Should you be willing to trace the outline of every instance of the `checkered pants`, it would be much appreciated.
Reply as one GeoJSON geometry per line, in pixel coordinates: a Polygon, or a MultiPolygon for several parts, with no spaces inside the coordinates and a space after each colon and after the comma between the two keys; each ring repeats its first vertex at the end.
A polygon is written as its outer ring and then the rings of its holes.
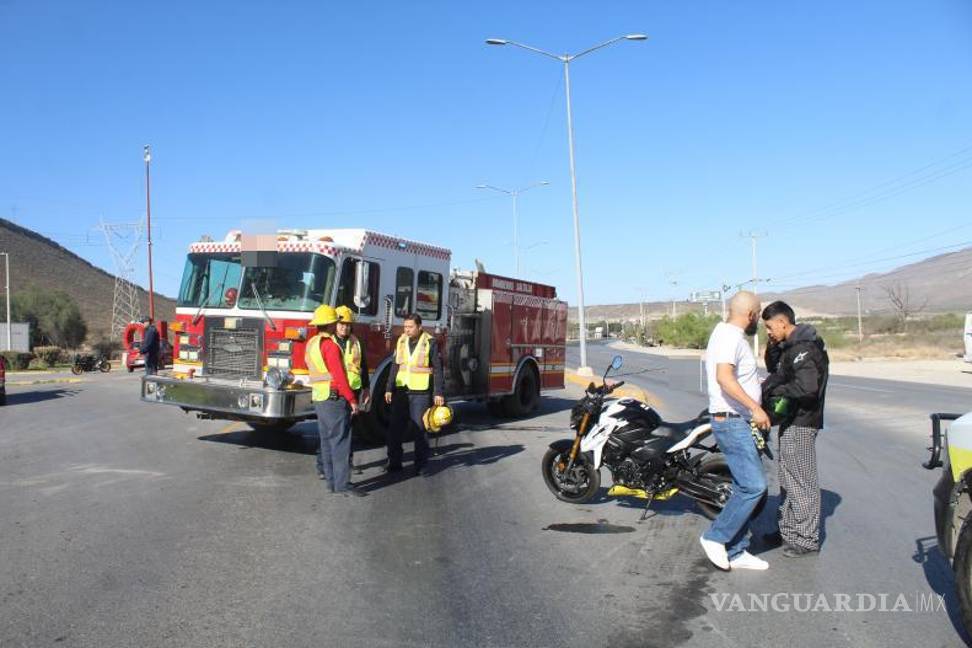
{"type": "Polygon", "coordinates": [[[819,548],[819,531],[821,500],[818,479],[815,443],[818,430],[805,427],[792,426],[779,429],[779,480],[782,502],[779,511],[779,529],[784,542],[798,547],[815,550],[819,548]]]}

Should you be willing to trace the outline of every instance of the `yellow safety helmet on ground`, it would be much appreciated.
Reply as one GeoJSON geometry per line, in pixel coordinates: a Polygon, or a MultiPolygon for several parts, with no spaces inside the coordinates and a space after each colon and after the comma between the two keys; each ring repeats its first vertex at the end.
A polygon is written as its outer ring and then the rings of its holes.
{"type": "Polygon", "coordinates": [[[315,309],[313,317],[309,323],[310,326],[323,326],[337,322],[338,318],[334,307],[325,304],[320,306],[315,309]]]}
{"type": "Polygon", "coordinates": [[[335,311],[338,321],[346,323],[353,323],[355,318],[352,309],[347,305],[336,307],[335,311]]]}
{"type": "Polygon", "coordinates": [[[427,410],[423,416],[423,421],[427,431],[435,433],[439,432],[443,428],[452,423],[453,419],[453,412],[451,408],[447,406],[433,406],[427,410]]]}

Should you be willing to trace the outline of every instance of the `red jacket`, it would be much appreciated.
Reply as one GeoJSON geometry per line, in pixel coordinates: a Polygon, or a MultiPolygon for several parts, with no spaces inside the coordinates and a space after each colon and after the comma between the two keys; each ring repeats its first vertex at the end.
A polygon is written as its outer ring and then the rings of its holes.
{"type": "Polygon", "coordinates": [[[339,346],[331,338],[323,338],[320,344],[321,353],[328,371],[331,376],[331,389],[334,390],[350,404],[357,404],[354,393],[351,389],[347,377],[344,365],[343,354],[339,346]]]}

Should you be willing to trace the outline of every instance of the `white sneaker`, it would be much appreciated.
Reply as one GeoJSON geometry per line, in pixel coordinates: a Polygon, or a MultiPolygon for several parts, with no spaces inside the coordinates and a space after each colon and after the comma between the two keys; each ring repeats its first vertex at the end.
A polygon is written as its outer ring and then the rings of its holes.
{"type": "Polygon", "coordinates": [[[758,571],[767,570],[769,566],[767,562],[753,555],[746,551],[729,562],[729,567],[733,570],[739,569],[760,570],[758,571]]]}
{"type": "Polygon", "coordinates": [[[726,570],[730,569],[730,563],[728,559],[726,550],[724,545],[720,543],[706,539],[702,535],[700,542],[707,557],[714,565],[721,569],[726,570]]]}

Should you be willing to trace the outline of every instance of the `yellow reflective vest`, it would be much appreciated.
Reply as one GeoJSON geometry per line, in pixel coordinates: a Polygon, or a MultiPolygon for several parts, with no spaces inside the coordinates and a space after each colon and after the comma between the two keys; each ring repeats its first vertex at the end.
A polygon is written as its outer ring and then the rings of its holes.
{"type": "Polygon", "coordinates": [[[396,352],[396,361],[398,368],[395,384],[399,388],[404,387],[411,391],[425,391],[429,389],[433,371],[431,365],[431,336],[423,331],[417,343],[413,352],[409,352],[409,338],[404,333],[398,340],[396,352]]]}
{"type": "Polygon", "coordinates": [[[352,333],[345,342],[343,356],[344,364],[350,388],[356,392],[362,388],[362,378],[361,374],[362,360],[362,348],[359,340],[352,333]]]}
{"type": "Polygon", "coordinates": [[[330,396],[331,375],[328,370],[321,351],[321,341],[331,337],[328,333],[319,333],[311,338],[307,343],[305,350],[305,359],[308,369],[309,379],[312,389],[312,401],[318,401],[328,400],[330,396]]]}

